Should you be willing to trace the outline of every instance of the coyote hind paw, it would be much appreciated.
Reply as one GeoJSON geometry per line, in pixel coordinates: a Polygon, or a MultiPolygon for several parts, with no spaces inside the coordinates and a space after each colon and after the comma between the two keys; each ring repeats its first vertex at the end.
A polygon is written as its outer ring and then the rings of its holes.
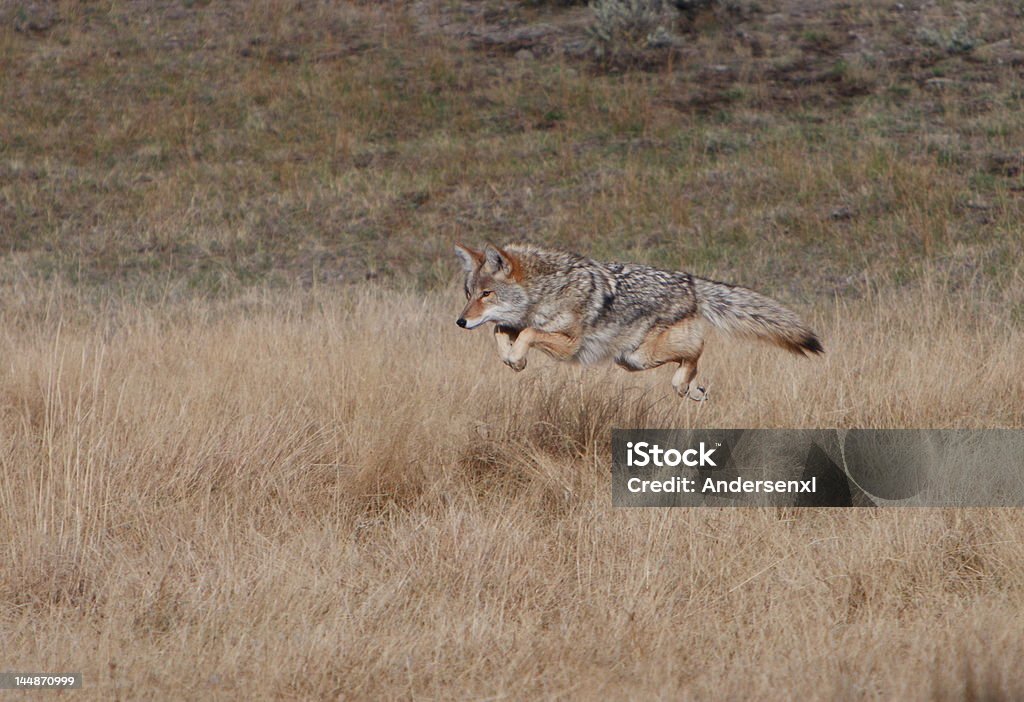
{"type": "Polygon", "coordinates": [[[674,388],[678,396],[682,398],[687,398],[694,401],[702,402],[709,399],[709,392],[703,386],[694,386],[690,385],[683,387],[673,385],[674,388]]]}

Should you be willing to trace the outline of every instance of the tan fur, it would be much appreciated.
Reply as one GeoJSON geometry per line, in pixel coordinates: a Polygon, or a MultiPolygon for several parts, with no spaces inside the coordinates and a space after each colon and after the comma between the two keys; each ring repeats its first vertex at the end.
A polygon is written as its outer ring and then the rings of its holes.
{"type": "Polygon", "coordinates": [[[483,299],[477,298],[471,298],[464,309],[461,316],[466,317],[476,317],[481,315],[485,312],[486,304],[483,299]]]}
{"type": "Polygon", "coordinates": [[[533,328],[527,328],[523,330],[510,330],[500,326],[495,326],[495,334],[501,359],[514,370],[521,371],[526,367],[526,357],[529,350],[535,348],[558,360],[569,360],[579,347],[579,337],[574,337],[568,334],[544,332],[533,328]]]}
{"type": "Polygon", "coordinates": [[[520,258],[499,247],[495,247],[499,253],[507,259],[510,265],[511,270],[507,277],[510,280],[520,282],[524,279],[525,275],[524,269],[520,258]]]}
{"type": "Polygon", "coordinates": [[[668,363],[677,362],[680,366],[672,380],[673,389],[681,396],[688,396],[690,385],[697,373],[697,364],[702,353],[707,326],[702,318],[692,317],[683,320],[666,329],[651,331],[633,354],[629,364],[618,364],[628,370],[645,370],[655,368],[668,363]]]}

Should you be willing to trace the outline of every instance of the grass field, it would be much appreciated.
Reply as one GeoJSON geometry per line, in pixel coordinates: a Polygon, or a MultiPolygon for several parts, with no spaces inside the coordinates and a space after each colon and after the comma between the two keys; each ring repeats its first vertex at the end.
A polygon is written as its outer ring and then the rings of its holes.
{"type": "Polygon", "coordinates": [[[83,671],[85,699],[383,698],[1018,699],[1024,696],[1024,516],[1017,510],[612,510],[610,495],[610,427],[1024,427],[1024,181],[1021,11],[1018,2],[813,4],[778,0],[740,14],[701,14],[676,52],[645,54],[636,66],[602,64],[579,49],[587,8],[512,3],[0,3],[0,670],[83,671]],[[791,305],[822,334],[826,356],[800,360],[768,347],[712,339],[700,370],[713,401],[682,402],[671,393],[669,369],[640,374],[562,365],[536,355],[519,375],[498,361],[488,332],[463,332],[452,324],[463,302],[451,243],[522,238],[574,248],[597,257],[640,260],[752,286],[791,305]]]}

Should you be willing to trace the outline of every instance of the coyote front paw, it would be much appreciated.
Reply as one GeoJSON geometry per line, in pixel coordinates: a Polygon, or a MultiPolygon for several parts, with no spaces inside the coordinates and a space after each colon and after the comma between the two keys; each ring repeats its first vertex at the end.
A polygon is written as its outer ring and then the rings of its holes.
{"type": "Polygon", "coordinates": [[[502,361],[514,371],[517,372],[524,370],[527,364],[527,360],[525,357],[521,358],[506,357],[502,361]]]}

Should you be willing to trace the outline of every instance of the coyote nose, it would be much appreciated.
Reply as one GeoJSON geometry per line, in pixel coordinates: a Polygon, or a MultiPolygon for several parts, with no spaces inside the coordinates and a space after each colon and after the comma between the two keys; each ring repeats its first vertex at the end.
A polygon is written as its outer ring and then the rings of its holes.
{"type": "Polygon", "coordinates": [[[467,324],[467,322],[465,318],[459,318],[456,322],[457,325],[461,328],[465,328],[467,324]]]}

